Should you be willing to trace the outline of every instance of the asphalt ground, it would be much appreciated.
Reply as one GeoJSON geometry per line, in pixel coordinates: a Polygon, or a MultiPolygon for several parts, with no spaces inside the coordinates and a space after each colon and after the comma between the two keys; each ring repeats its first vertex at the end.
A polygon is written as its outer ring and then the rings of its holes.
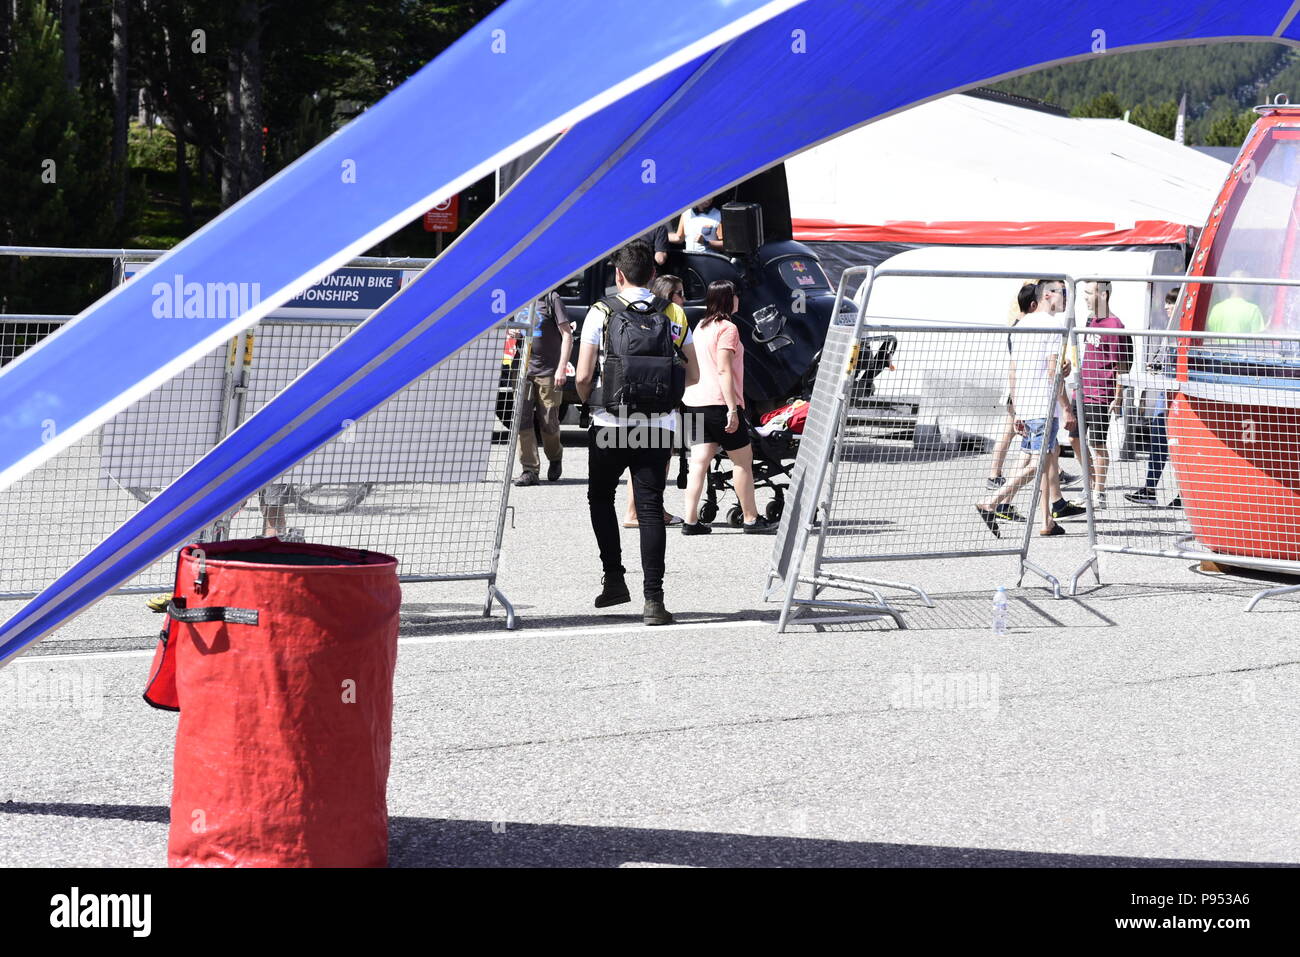
{"type": "MultiPolygon", "coordinates": [[[[777,606],[761,601],[773,540],[720,527],[709,537],[669,536],[667,602],[679,623],[662,629],[641,626],[639,603],[595,611],[600,572],[585,508],[585,449],[568,448],[563,480],[511,492],[516,518],[503,543],[500,585],[520,613],[517,631],[480,616],[484,588],[478,583],[405,585],[390,784],[391,864],[402,866],[531,865],[1110,865],[1300,861],[1300,767],[1293,757],[1300,726],[1300,596],[1264,602],[1248,616],[1244,602],[1268,582],[1200,573],[1183,561],[1104,555],[1101,586],[1086,578],[1082,595],[1058,600],[1032,576],[1016,588],[1017,560],[1009,557],[882,563],[863,570],[926,587],[936,607],[905,593],[894,601],[910,625],[904,632],[880,621],[775,629],[777,606]],[[997,584],[1010,588],[1010,634],[991,634],[991,595],[997,584]]],[[[134,595],[105,599],[0,674],[0,864],[7,866],[163,866],[176,715],[152,710],[140,700],[160,620],[134,595]]],[[[1082,519],[1066,522],[1070,536],[1033,542],[1033,560],[1066,581],[1088,554],[1082,519]]],[[[635,593],[638,533],[627,529],[623,538],[635,593]]],[[[670,487],[668,506],[679,513],[682,494],[670,487]]]]}

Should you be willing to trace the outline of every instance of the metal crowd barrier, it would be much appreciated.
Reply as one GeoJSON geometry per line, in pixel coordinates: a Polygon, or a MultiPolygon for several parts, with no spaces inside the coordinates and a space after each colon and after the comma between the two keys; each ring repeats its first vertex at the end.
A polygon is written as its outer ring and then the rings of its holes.
{"type": "MultiPolygon", "coordinates": [[[[1250,599],[1245,610],[1253,610],[1262,599],[1300,591],[1300,332],[1189,332],[1174,330],[1092,330],[1075,327],[1070,334],[1080,357],[1107,342],[1121,345],[1121,354],[1135,357],[1130,370],[1118,378],[1125,392],[1121,417],[1075,390],[1076,414],[1093,429],[1083,441],[1090,555],[1072,576],[1071,595],[1088,569],[1101,584],[1100,555],[1104,553],[1200,561],[1297,576],[1297,583],[1262,589],[1250,599]],[[1104,478],[1092,465],[1104,451],[1104,478]]],[[[1223,278],[1097,276],[1077,280],[1187,285],[1300,286],[1300,280],[1223,278]]]]}
{"type": "MultiPolygon", "coordinates": [[[[292,468],[216,522],[194,534],[202,541],[273,534],[392,553],[400,557],[403,582],[484,581],[487,586],[484,614],[500,601],[508,628],[515,627],[515,609],[496,586],[498,560],[506,516],[518,425],[515,415],[524,382],[531,319],[499,323],[292,468]],[[513,363],[502,363],[509,336],[524,342],[513,363]]],[[[1,493],[0,599],[32,597],[74,563],[357,326],[361,321],[267,318],[209,354],[1,493]]],[[[0,364],[8,362],[70,317],[0,316],[0,364]]],[[[153,592],[171,588],[175,564],[169,556],[149,567],[118,592],[153,592]]]]}
{"type": "MultiPolygon", "coordinates": [[[[913,591],[927,607],[934,607],[925,590],[916,585],[848,574],[845,565],[885,561],[1001,556],[1018,557],[1021,581],[1028,570],[1044,578],[1060,598],[1060,582],[1027,557],[1035,532],[1043,475],[1052,463],[1044,443],[1009,472],[1022,498],[989,522],[976,507],[1000,493],[986,488],[988,452],[1007,426],[1008,341],[1019,340],[1041,357],[1050,377],[1036,392],[1043,407],[1022,417],[1052,420],[1064,369],[1056,358],[1066,345],[1066,328],[997,327],[867,320],[868,308],[839,312],[847,280],[864,273],[866,304],[874,281],[883,275],[964,277],[968,274],[854,267],[843,274],[795,467],[785,515],[774,548],[764,599],[783,601],[778,630],[791,623],[839,622],[891,618],[901,629],[906,622],[879,589],[913,591]],[[871,597],[841,600],[823,596],[830,589],[871,597]],[[829,617],[808,615],[806,610],[821,607],[850,613],[829,617]],[[810,562],[804,560],[812,538],[816,539],[810,562]]],[[[1020,274],[978,273],[970,277],[1021,279],[1020,274]]],[[[1068,276],[1041,276],[1068,282],[1068,276]]]]}

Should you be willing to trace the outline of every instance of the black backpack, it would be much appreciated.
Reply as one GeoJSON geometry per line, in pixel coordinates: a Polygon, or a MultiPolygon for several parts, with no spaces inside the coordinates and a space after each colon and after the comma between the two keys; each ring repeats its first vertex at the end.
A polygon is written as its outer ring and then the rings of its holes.
{"type": "Polygon", "coordinates": [[[595,305],[607,314],[602,345],[604,360],[600,383],[590,399],[590,405],[603,408],[613,413],[630,412],[644,414],[666,413],[677,408],[685,391],[685,360],[674,339],[670,321],[665,312],[670,303],[658,297],[628,303],[617,296],[609,296],[595,305]]]}

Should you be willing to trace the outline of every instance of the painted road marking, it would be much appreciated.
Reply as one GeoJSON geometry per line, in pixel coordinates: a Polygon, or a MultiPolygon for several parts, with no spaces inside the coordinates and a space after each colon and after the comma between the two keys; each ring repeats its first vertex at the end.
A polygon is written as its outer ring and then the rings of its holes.
{"type": "MultiPolygon", "coordinates": [[[[760,627],[774,629],[775,621],[745,620],[739,621],[684,622],[662,626],[651,626],[634,624],[592,627],[576,626],[569,628],[532,630],[524,629],[444,635],[399,637],[398,644],[412,646],[454,642],[496,641],[516,637],[543,638],[585,636],[602,636],[614,634],[671,633],[694,630],[740,629],[760,627]]],[[[152,648],[89,653],[47,654],[29,654],[13,659],[10,666],[26,663],[30,664],[56,659],[60,662],[140,658],[152,658],[156,651],[152,648]]]]}

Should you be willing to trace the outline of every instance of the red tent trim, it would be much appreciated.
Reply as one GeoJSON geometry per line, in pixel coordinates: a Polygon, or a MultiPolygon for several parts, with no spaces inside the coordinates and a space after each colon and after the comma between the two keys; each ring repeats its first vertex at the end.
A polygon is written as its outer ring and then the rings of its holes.
{"type": "Polygon", "coordinates": [[[878,225],[840,223],[832,220],[794,218],[794,239],[804,241],[880,242],[967,245],[1098,245],[1105,246],[1182,244],[1188,242],[1188,228],[1183,225],[1162,221],[1138,221],[1130,228],[1119,228],[1113,223],[1078,222],[942,222],[896,221],[878,225]]]}

